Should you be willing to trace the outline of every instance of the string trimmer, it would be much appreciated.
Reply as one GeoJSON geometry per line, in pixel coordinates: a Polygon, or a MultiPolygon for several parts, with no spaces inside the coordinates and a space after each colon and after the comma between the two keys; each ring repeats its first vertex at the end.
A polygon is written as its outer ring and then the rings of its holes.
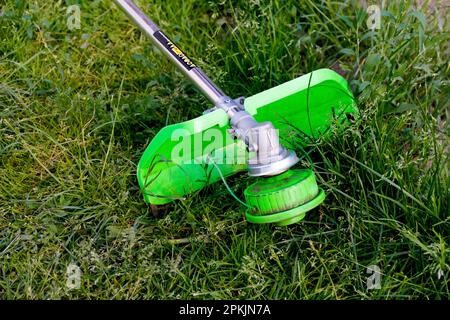
{"type": "Polygon", "coordinates": [[[149,144],[138,164],[137,177],[146,202],[155,205],[164,205],[222,179],[238,172],[246,170],[256,181],[245,189],[246,220],[253,223],[274,223],[278,225],[288,225],[302,220],[306,212],[314,208],[324,201],[325,193],[316,183],[314,172],[308,169],[291,169],[299,160],[295,152],[286,147],[290,144],[292,132],[303,132],[305,143],[308,138],[326,137],[332,124],[342,125],[346,123],[349,114],[356,113],[356,107],[346,80],[330,69],[321,69],[250,97],[233,99],[228,96],[206,76],[204,72],[130,0],[114,0],[130,18],[178,68],[183,72],[214,105],[201,116],[192,120],[163,127],[149,144]]]}

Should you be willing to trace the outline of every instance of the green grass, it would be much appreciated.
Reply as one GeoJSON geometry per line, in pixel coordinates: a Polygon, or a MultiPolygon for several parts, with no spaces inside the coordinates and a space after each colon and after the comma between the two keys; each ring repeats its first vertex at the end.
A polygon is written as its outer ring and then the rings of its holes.
{"type": "MultiPolygon", "coordinates": [[[[143,8],[230,96],[249,96],[319,68],[333,66],[345,74],[358,101],[362,118],[342,134],[334,134],[330,142],[318,141],[310,149],[318,180],[328,195],[323,205],[309,214],[303,223],[287,227],[250,225],[243,220],[243,209],[220,182],[175,203],[173,211],[160,220],[153,218],[140,193],[135,175],[137,162],[153,135],[164,126],[196,117],[211,106],[128,20],[110,1],[78,1],[81,6],[81,30],[69,31],[66,26],[66,7],[76,1],[2,0],[0,23],[0,299],[137,299],[448,299],[450,274],[449,156],[449,58],[447,8],[435,11],[431,2],[416,11],[409,1],[389,1],[383,12],[382,29],[371,32],[366,25],[367,14],[358,2],[272,0],[268,1],[139,1],[143,8]],[[383,276],[380,290],[367,290],[367,266],[378,265],[383,276]],[[81,288],[68,290],[66,271],[71,262],[81,267],[81,288]]],[[[241,174],[227,180],[239,196],[252,180],[241,174]]]]}

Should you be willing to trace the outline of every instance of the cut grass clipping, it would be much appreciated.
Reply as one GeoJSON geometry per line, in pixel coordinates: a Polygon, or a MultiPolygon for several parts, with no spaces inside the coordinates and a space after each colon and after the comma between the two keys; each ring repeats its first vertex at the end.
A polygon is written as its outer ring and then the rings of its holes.
{"type": "MultiPolygon", "coordinates": [[[[161,219],[153,218],[140,193],[135,174],[137,161],[150,140],[161,127],[193,118],[211,106],[192,85],[170,64],[111,1],[16,1],[1,2],[0,23],[0,299],[137,299],[418,299],[444,299],[449,297],[450,251],[449,184],[448,173],[449,135],[448,119],[449,85],[448,9],[432,1],[412,7],[410,1],[387,1],[381,11],[381,29],[368,29],[368,12],[359,2],[303,1],[137,1],[140,5],[217,83],[235,97],[249,96],[322,67],[333,67],[348,79],[361,111],[361,118],[342,134],[335,133],[330,142],[314,140],[308,148],[320,186],[326,190],[327,200],[301,223],[286,227],[251,225],[243,220],[243,207],[231,197],[223,184],[219,182],[176,202],[173,211],[161,219]],[[78,5],[81,13],[80,28],[68,29],[68,5],[78,5]]],[[[227,180],[238,197],[252,180],[244,174],[227,180]]],[[[301,165],[312,167],[305,157],[301,165]]]]}

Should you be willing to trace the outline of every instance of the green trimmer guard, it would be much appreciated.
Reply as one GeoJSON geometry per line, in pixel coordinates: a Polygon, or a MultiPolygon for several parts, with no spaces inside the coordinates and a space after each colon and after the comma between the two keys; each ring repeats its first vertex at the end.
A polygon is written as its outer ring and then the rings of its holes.
{"type": "MultiPolygon", "coordinates": [[[[217,108],[195,119],[162,128],[149,144],[138,165],[137,176],[146,202],[155,205],[166,204],[177,199],[181,199],[188,194],[220,180],[220,173],[226,177],[247,169],[245,161],[249,155],[244,142],[233,140],[227,132],[230,128],[228,116],[224,110],[217,108]],[[180,146],[184,146],[193,151],[182,154],[180,146]],[[173,159],[175,154],[177,161],[173,159]]],[[[279,133],[282,144],[295,148],[292,144],[294,133],[297,138],[300,131],[304,134],[302,142],[306,145],[308,138],[327,137],[331,125],[344,126],[349,123],[349,119],[357,117],[357,108],[352,94],[345,79],[330,69],[320,69],[270,89],[244,99],[244,109],[259,122],[271,121],[279,133]]]]}
{"type": "Polygon", "coordinates": [[[155,206],[166,204],[217,181],[228,176],[244,170],[257,180],[244,191],[245,203],[235,197],[249,208],[244,215],[248,221],[254,223],[273,223],[281,227],[298,222],[304,218],[307,211],[312,210],[324,201],[325,193],[317,184],[313,170],[292,168],[300,160],[294,150],[299,144],[304,145],[312,138],[327,137],[333,124],[340,126],[348,124],[349,114],[356,113],[355,103],[346,81],[336,73],[327,69],[321,69],[250,97],[233,99],[222,90],[149,18],[140,10],[132,0],[114,0],[129,17],[178,68],[183,72],[210,101],[214,107],[198,118],[163,128],[150,143],[139,162],[137,176],[146,202],[152,204],[152,212],[158,211],[155,206]]]}

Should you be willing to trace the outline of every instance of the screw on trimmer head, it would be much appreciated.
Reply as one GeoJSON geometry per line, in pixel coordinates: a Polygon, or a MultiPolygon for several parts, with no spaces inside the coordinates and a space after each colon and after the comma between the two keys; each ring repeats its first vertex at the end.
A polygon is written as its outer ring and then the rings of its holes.
{"type": "Polygon", "coordinates": [[[246,212],[246,217],[249,222],[260,224],[265,223],[274,223],[280,226],[284,226],[298,222],[305,217],[305,213],[322,203],[325,197],[324,191],[318,188],[313,171],[304,169],[291,169],[277,176],[261,179],[248,187],[244,192],[246,203],[253,207],[246,212]]]}

